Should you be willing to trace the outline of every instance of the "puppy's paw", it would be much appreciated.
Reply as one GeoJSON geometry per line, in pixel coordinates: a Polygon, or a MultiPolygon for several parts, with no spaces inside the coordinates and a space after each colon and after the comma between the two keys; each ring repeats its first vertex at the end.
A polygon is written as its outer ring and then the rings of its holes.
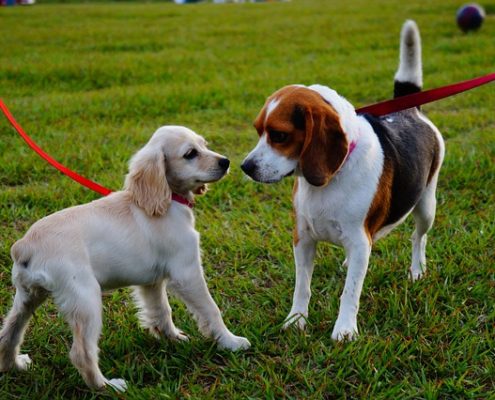
{"type": "Polygon", "coordinates": [[[286,330],[291,327],[294,327],[300,330],[304,330],[307,322],[307,314],[298,312],[290,312],[283,325],[282,330],[286,330]]]}
{"type": "Polygon", "coordinates": [[[174,341],[188,341],[189,339],[187,335],[182,331],[175,327],[175,325],[164,327],[153,326],[149,329],[151,334],[158,339],[165,338],[174,341]]]}
{"type": "Polygon", "coordinates": [[[179,342],[180,341],[189,341],[189,337],[182,331],[174,327],[175,328],[166,333],[166,337],[170,340],[179,342]]]}
{"type": "Polygon", "coordinates": [[[16,356],[15,363],[15,368],[22,371],[27,370],[30,366],[32,362],[31,358],[26,354],[21,354],[16,356]]]}
{"type": "Polygon", "coordinates": [[[337,341],[351,341],[357,338],[358,334],[357,324],[352,322],[344,322],[337,320],[332,333],[331,338],[337,341]]]}
{"type": "Polygon", "coordinates": [[[124,379],[114,378],[114,379],[110,379],[105,381],[105,384],[115,390],[115,391],[123,393],[124,392],[127,390],[127,385],[124,379]]]}
{"type": "Polygon", "coordinates": [[[230,333],[229,335],[225,335],[218,340],[218,348],[223,349],[234,351],[243,350],[248,349],[251,345],[249,341],[245,337],[236,336],[230,333]]]}

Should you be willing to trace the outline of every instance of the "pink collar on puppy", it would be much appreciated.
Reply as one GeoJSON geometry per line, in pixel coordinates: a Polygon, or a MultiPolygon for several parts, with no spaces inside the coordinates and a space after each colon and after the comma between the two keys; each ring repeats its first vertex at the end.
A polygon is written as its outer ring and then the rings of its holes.
{"type": "Polygon", "coordinates": [[[189,200],[182,196],[175,193],[172,193],[172,200],[184,205],[192,209],[194,206],[194,202],[189,201],[189,200]]]}

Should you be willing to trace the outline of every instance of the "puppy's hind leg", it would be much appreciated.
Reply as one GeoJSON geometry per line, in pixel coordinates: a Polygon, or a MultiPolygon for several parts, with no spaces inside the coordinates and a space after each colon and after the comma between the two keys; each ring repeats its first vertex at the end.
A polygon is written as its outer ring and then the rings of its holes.
{"type": "Polygon", "coordinates": [[[21,344],[29,321],[37,307],[43,303],[47,296],[47,292],[40,288],[35,288],[27,289],[19,285],[16,292],[13,305],[4,322],[3,328],[0,332],[0,371],[5,371],[13,367],[22,370],[27,369],[31,361],[28,355],[19,354],[21,344]]]}
{"type": "Polygon", "coordinates": [[[73,344],[70,353],[70,358],[73,364],[78,370],[88,386],[94,389],[101,389],[108,385],[118,391],[122,392],[126,390],[126,384],[124,380],[120,379],[106,379],[101,372],[98,365],[98,340],[101,332],[102,324],[102,309],[101,290],[99,285],[94,277],[81,274],[77,278],[78,285],[68,285],[54,293],[54,299],[71,327],[73,334],[73,344]]]}
{"type": "Polygon", "coordinates": [[[410,278],[414,281],[422,277],[426,270],[426,256],[425,254],[427,238],[427,233],[430,229],[434,221],[436,209],[436,199],[435,195],[436,187],[436,179],[434,179],[426,189],[413,211],[413,215],[415,220],[415,230],[412,236],[412,261],[410,269],[410,278]]]}
{"type": "Polygon", "coordinates": [[[165,281],[161,281],[151,285],[141,286],[137,286],[133,288],[134,292],[134,298],[138,307],[140,308],[138,315],[142,325],[150,331],[152,335],[158,338],[163,336],[175,341],[187,341],[188,337],[181,330],[177,329],[172,320],[172,311],[168,299],[165,281]]]}

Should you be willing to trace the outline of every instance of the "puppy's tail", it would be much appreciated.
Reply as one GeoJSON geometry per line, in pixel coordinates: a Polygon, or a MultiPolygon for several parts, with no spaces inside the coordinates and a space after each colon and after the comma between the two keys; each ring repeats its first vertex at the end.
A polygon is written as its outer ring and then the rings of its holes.
{"type": "Polygon", "coordinates": [[[399,67],[395,75],[394,82],[394,97],[398,97],[414,93],[421,91],[422,83],[421,41],[418,27],[413,20],[407,20],[403,25],[401,33],[400,54],[400,60],[399,67]]]}
{"type": "Polygon", "coordinates": [[[12,280],[16,287],[20,286],[27,288],[41,288],[47,290],[51,290],[53,285],[47,275],[34,259],[34,250],[31,245],[30,246],[24,238],[16,242],[11,249],[11,256],[14,262],[12,273],[12,280]]]}

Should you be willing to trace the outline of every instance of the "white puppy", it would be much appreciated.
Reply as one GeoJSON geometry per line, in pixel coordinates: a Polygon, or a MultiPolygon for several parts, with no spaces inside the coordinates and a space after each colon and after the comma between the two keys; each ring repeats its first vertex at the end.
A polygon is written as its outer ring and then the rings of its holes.
{"type": "Polygon", "coordinates": [[[188,340],[173,322],[165,288],[170,287],[185,303],[194,316],[202,333],[216,340],[221,348],[235,350],[249,348],[249,340],[234,335],[225,326],[219,309],[209,293],[203,274],[200,256],[199,235],[195,229],[192,208],[194,193],[204,193],[206,183],[220,180],[228,170],[230,160],[207,149],[204,139],[187,128],[176,126],[169,126],[158,129],[147,144],[132,158],[124,189],[87,204],[66,209],[44,218],[34,224],[22,239],[12,245],[11,254],[14,261],[12,275],[16,290],[13,306],[4,322],[0,337],[0,370],[4,371],[14,367],[25,370],[30,362],[29,356],[18,353],[28,321],[37,308],[50,294],[72,328],[74,339],[70,355],[71,360],[89,386],[98,389],[108,385],[122,391],[127,388],[123,379],[105,379],[98,366],[98,342],[102,325],[101,290],[133,285],[142,324],[156,336],[163,336],[173,340],[188,340]]]}

